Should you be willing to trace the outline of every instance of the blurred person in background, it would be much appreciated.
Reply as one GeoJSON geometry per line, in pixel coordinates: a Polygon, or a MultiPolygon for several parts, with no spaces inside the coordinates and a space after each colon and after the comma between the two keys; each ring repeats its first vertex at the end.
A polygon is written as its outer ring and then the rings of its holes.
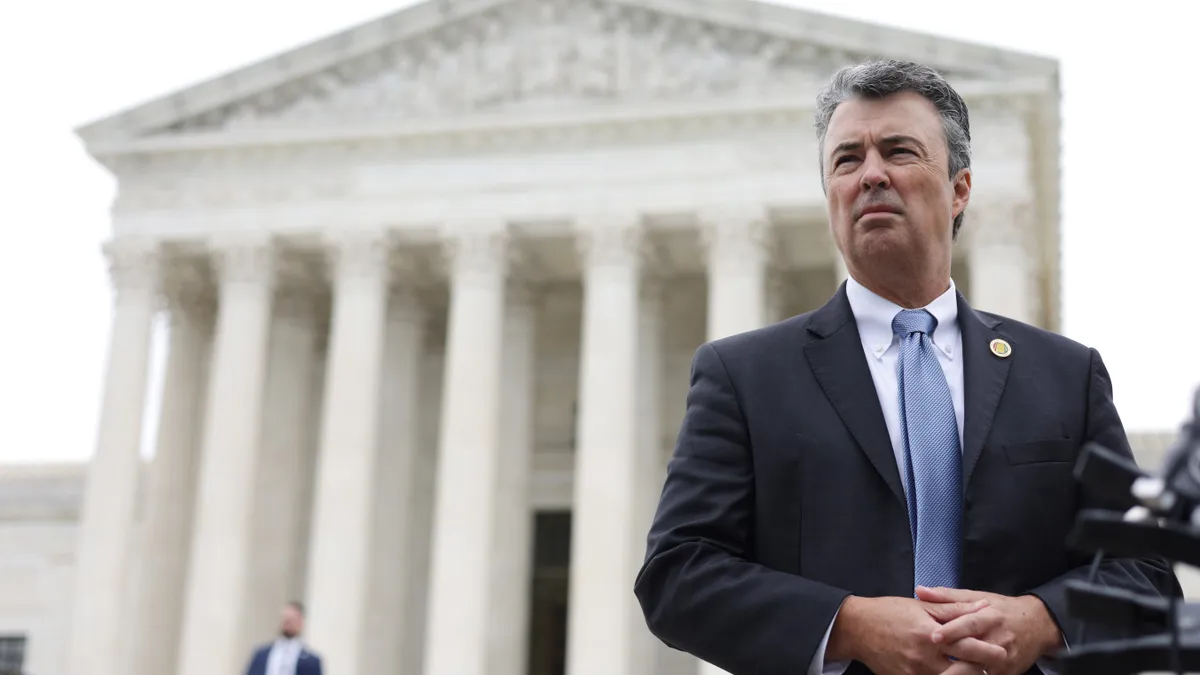
{"type": "Polygon", "coordinates": [[[322,675],[322,665],[320,657],[305,646],[301,637],[304,625],[304,606],[298,602],[290,602],[282,610],[280,624],[279,635],[274,641],[258,648],[255,652],[246,671],[246,675],[322,675]]]}
{"type": "MultiPolygon", "coordinates": [[[[951,257],[971,194],[970,127],[966,103],[938,73],[917,63],[878,61],[840,70],[817,99],[816,116],[820,169],[832,233],[850,276],[824,307],[771,326],[702,345],[695,354],[686,409],[635,589],[651,631],[666,643],[737,675],[989,674],[1055,673],[1054,655],[1082,634],[1066,605],[1066,583],[1088,577],[1090,557],[1068,549],[1065,542],[1080,510],[1101,505],[1081,489],[1072,472],[1083,445],[1094,441],[1133,460],[1113,399],[1109,374],[1096,350],[1030,325],[972,308],[951,280],[951,257]]],[[[1097,582],[1155,596],[1180,592],[1172,569],[1162,560],[1107,558],[1098,567],[1097,582]]],[[[1088,640],[1122,638],[1106,627],[1088,626],[1088,640]]],[[[1113,323],[1135,331],[1135,312],[1113,323]]]]}

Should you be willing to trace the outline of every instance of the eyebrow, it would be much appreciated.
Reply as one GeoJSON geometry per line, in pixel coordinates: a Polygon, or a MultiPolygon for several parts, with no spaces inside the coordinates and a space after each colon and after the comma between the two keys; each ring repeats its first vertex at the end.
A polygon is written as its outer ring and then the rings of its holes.
{"type": "MultiPolygon", "coordinates": [[[[888,146],[892,146],[904,144],[912,144],[924,151],[925,147],[923,143],[915,137],[903,134],[895,134],[882,138],[881,145],[888,146]]],[[[858,141],[844,141],[836,146],[831,153],[829,157],[834,157],[843,152],[850,152],[860,150],[863,146],[862,142],[858,141]]]]}

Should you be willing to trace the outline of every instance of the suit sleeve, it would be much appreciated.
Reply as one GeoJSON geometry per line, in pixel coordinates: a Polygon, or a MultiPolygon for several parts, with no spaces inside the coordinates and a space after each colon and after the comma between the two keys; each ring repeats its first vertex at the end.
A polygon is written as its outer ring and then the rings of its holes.
{"type": "Polygon", "coordinates": [[[685,413],[649,538],[645,561],[637,576],[634,589],[650,630],[665,643],[731,672],[765,675],[799,675],[806,671],[848,592],[760,565],[754,560],[755,502],[755,475],[746,421],[733,386],[716,349],[707,343],[695,355],[685,413]]]}
{"type": "MultiPolygon", "coordinates": [[[[1092,348],[1090,355],[1090,376],[1088,386],[1088,404],[1086,438],[1132,460],[1133,454],[1113,400],[1110,376],[1098,352],[1092,348]]],[[[1100,565],[1094,582],[1105,586],[1118,587],[1149,595],[1182,594],[1174,572],[1165,560],[1157,558],[1105,558],[1100,565]]],[[[1061,576],[1033,590],[1032,593],[1041,599],[1060,628],[1068,645],[1079,645],[1082,622],[1070,615],[1066,595],[1066,582],[1073,579],[1086,580],[1089,576],[1092,555],[1081,555],[1077,566],[1061,576]]],[[[1086,630],[1086,642],[1132,637],[1118,634],[1108,627],[1089,623],[1086,630]]],[[[1111,507],[1084,490],[1080,501],[1081,509],[1104,508],[1111,507]]]]}

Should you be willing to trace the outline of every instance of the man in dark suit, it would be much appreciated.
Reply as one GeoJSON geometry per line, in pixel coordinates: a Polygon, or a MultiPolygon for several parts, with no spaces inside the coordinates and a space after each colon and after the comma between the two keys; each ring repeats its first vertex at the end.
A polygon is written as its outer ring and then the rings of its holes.
{"type": "MultiPolygon", "coordinates": [[[[820,164],[832,231],[850,277],[824,307],[768,327],[705,344],[695,354],[685,415],[635,588],[649,627],[663,641],[737,675],[899,674],[1054,673],[1053,655],[1081,634],[1065,603],[1065,581],[1087,577],[1089,559],[1064,545],[1079,510],[1097,503],[1072,478],[1082,444],[1092,440],[1131,458],[1105,366],[1095,350],[1035,327],[973,309],[957,291],[950,276],[951,254],[971,192],[969,119],[965,102],[935,71],[916,64],[884,60],[841,70],[817,101],[820,164]]],[[[1107,559],[1099,567],[1097,581],[1150,593],[1178,592],[1178,581],[1161,560],[1107,559]]],[[[1114,636],[1103,629],[1088,627],[1088,640],[1114,636]]]]}
{"type": "Polygon", "coordinates": [[[246,670],[246,675],[322,675],[322,663],[320,657],[305,646],[301,638],[304,625],[304,606],[298,602],[290,602],[283,608],[280,624],[280,635],[273,641],[256,649],[246,670]]]}

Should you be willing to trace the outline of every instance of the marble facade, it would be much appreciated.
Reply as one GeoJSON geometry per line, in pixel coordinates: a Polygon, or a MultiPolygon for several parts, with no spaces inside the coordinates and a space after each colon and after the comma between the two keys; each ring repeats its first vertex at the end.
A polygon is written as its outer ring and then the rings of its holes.
{"type": "Polygon", "coordinates": [[[115,298],[100,434],[79,513],[67,647],[59,673],[238,673],[252,645],[269,635],[278,605],[297,597],[309,604],[308,639],[335,673],[647,675],[704,670],[650,638],[630,589],[681,411],[691,355],[703,341],[753,328],[819,306],[845,276],[827,233],[811,120],[815,89],[840,65],[878,56],[919,59],[945,69],[972,106],[976,186],[956,261],[955,279],[977,306],[1054,329],[1059,323],[1057,64],[1043,59],[740,0],[454,0],[423,4],[80,129],[90,151],[120,181],[108,254],[115,298]],[[531,571],[536,553],[535,513],[571,513],[563,669],[531,663],[531,571]],[[143,468],[137,453],[147,407],[152,325],[159,314],[170,320],[154,460],[143,468]]]}

